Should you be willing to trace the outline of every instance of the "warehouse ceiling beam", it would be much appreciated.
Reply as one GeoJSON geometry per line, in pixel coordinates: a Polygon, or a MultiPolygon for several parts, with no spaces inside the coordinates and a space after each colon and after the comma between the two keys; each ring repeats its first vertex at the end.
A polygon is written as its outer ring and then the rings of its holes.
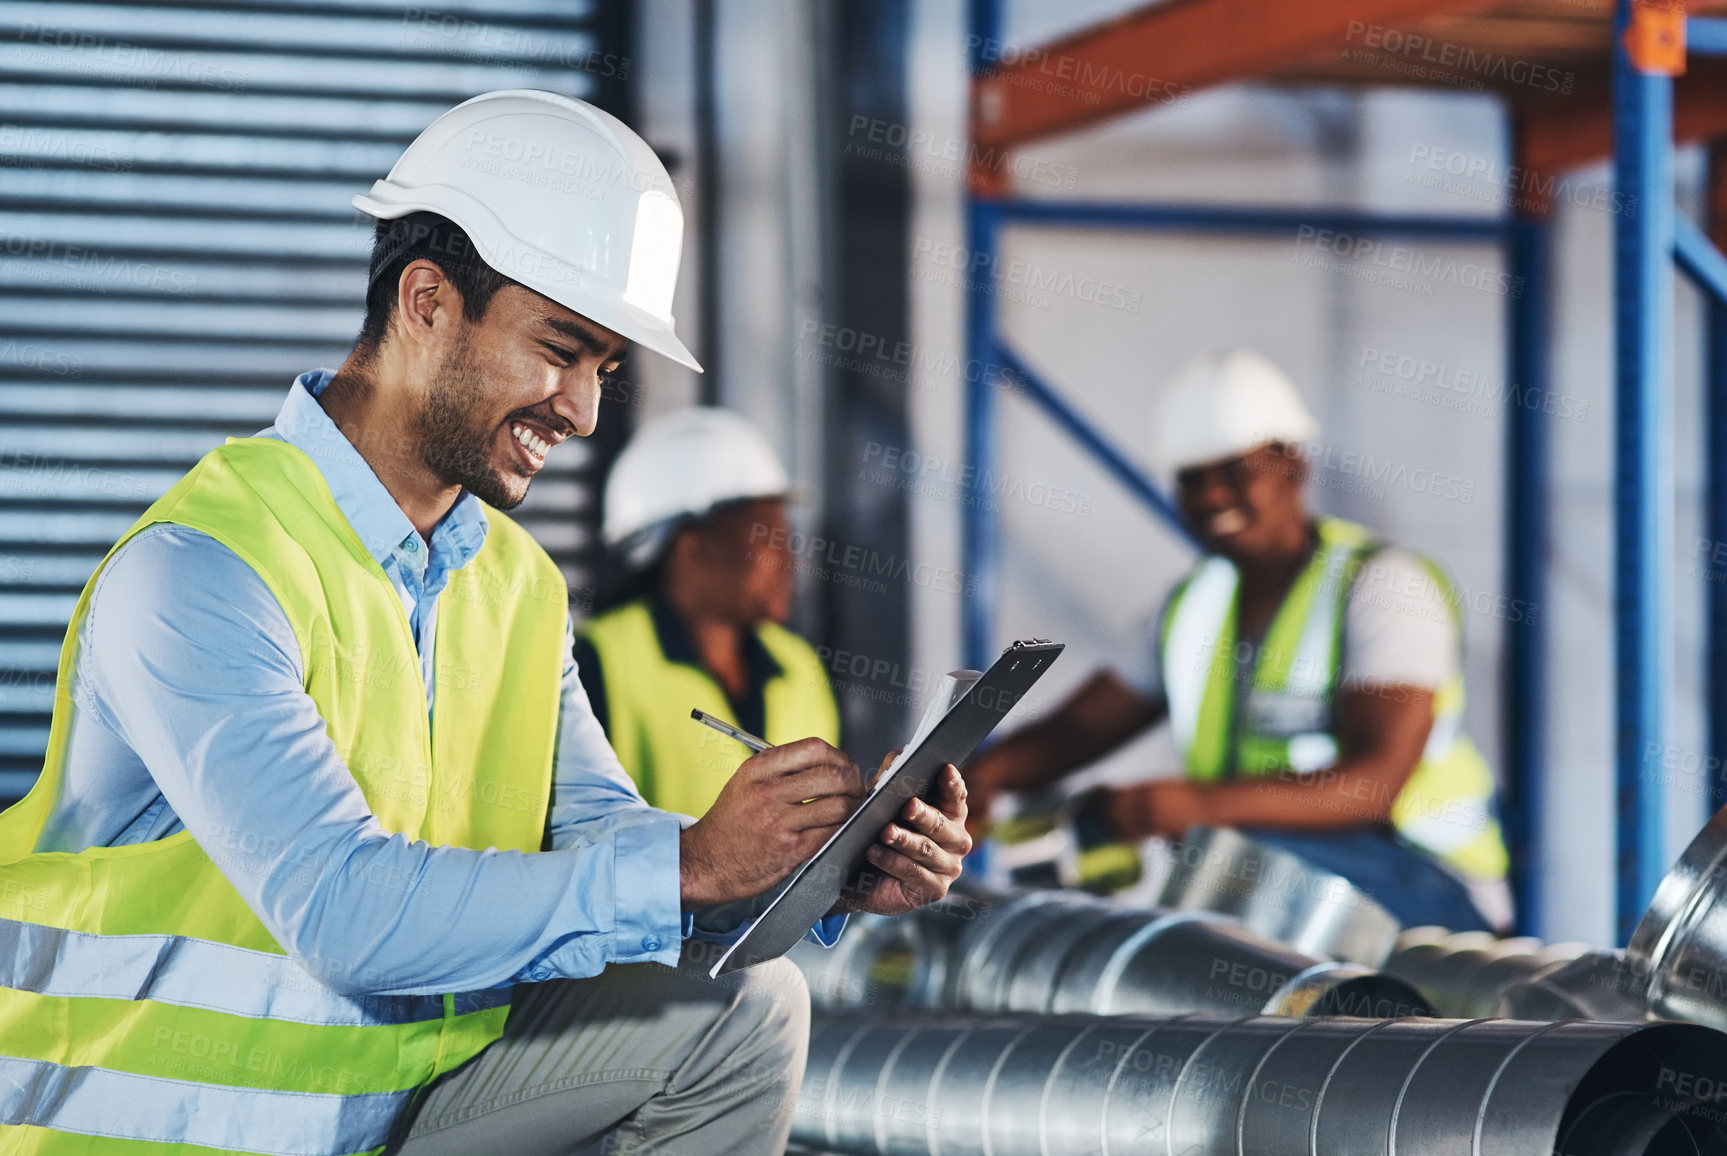
{"type": "Polygon", "coordinates": [[[1035,49],[1020,52],[999,44],[983,46],[983,59],[993,70],[974,80],[972,138],[980,152],[1009,149],[1030,140],[1068,131],[1127,111],[1176,99],[1194,89],[1274,72],[1298,57],[1331,51],[1341,54],[1373,32],[1491,7],[1504,0],[1308,0],[1304,3],[1268,5],[1261,0],[1175,0],[1138,10],[1035,49]]]}
{"type": "MultiPolygon", "coordinates": [[[[1578,89],[1571,98],[1528,103],[1515,110],[1524,136],[1523,162],[1534,172],[1556,174],[1605,159],[1612,154],[1613,114],[1610,88],[1604,75],[1600,81],[1578,89]]],[[[1673,127],[1675,140],[1682,143],[1705,141],[1727,134],[1727,60],[1716,58],[1693,58],[1686,73],[1673,83],[1673,127]]]]}

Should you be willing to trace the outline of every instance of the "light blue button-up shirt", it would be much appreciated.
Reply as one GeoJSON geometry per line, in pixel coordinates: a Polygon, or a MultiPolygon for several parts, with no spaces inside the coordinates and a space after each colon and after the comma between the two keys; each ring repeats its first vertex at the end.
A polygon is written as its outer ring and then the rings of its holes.
{"type": "MultiPolygon", "coordinates": [[[[430,845],[384,831],[330,739],[305,685],[301,653],[285,614],[257,573],[224,545],[189,527],[162,523],[137,535],[110,560],[94,589],[72,674],[73,713],[64,783],[36,850],[69,852],[154,841],[188,829],[279,943],[332,983],[382,994],[424,994],[597,974],[609,962],[677,962],[683,938],[733,936],[755,903],[688,916],[680,912],[679,830],[691,820],[647,807],[610,747],[583,691],[569,647],[563,671],[547,852],[528,853],[430,845]]],[[[424,541],[361,455],[315,400],[333,374],[322,369],[297,378],[273,426],[257,435],[287,440],[316,461],[339,507],[402,598],[419,649],[429,712],[436,693],[433,646],[439,593],[482,546],[488,525],[484,505],[466,492],[424,541]]],[[[844,917],[818,924],[817,941],[833,943],[844,917]]]]}

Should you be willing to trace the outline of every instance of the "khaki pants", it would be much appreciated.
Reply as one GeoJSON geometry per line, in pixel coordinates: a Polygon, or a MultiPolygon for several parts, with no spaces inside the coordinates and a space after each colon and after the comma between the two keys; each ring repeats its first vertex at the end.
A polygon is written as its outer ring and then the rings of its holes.
{"type": "Polygon", "coordinates": [[[654,964],[613,965],[598,977],[524,985],[516,995],[503,1036],[472,1061],[436,1081],[399,1125],[390,1152],[402,1156],[762,1156],[783,1153],[805,1061],[809,1026],[808,992],[799,970],[783,958],[713,981],[691,963],[676,969],[654,964]]]}

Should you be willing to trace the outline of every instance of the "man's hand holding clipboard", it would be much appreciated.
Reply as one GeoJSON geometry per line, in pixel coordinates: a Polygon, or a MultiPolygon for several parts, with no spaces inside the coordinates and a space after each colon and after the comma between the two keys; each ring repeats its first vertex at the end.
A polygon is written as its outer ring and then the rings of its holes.
{"type": "MultiPolygon", "coordinates": [[[[986,673],[966,672],[952,677],[951,696],[940,694],[905,750],[887,763],[854,811],[799,868],[709,971],[715,977],[783,955],[826,913],[853,910],[896,914],[941,898],[958,872],[958,861],[971,842],[964,832],[966,793],[956,769],[1019,701],[1061,652],[1062,645],[1036,640],[1012,644],[986,673]]],[[[764,752],[741,767],[739,775],[754,761],[816,741],[807,740],[764,752]]],[[[803,796],[813,808],[823,802],[813,791],[803,796]]]]}
{"type": "MultiPolygon", "coordinates": [[[[956,766],[947,763],[938,777],[930,800],[910,798],[896,819],[881,830],[876,843],[865,852],[871,869],[862,871],[855,882],[844,889],[832,913],[866,912],[893,916],[941,901],[960,874],[961,862],[974,845],[966,829],[968,791],[956,766]]],[[[883,762],[884,770],[898,752],[883,762]]]]}

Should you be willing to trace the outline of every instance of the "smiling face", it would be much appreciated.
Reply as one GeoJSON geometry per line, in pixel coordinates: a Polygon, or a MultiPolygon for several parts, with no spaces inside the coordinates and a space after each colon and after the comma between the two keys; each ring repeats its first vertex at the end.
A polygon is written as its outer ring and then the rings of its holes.
{"type": "Polygon", "coordinates": [[[1241,456],[1180,471],[1176,477],[1178,503],[1205,551],[1221,555],[1239,565],[1281,557],[1303,546],[1309,517],[1302,495],[1307,466],[1294,451],[1276,444],[1263,446],[1241,456]]]}
{"type": "Polygon", "coordinates": [[[519,504],[554,446],[571,436],[588,436],[596,426],[602,385],[618,366],[628,342],[611,331],[521,286],[509,285],[497,291],[479,322],[458,321],[441,350],[415,420],[424,465],[446,485],[460,485],[494,507],[507,511],[519,504]]]}

